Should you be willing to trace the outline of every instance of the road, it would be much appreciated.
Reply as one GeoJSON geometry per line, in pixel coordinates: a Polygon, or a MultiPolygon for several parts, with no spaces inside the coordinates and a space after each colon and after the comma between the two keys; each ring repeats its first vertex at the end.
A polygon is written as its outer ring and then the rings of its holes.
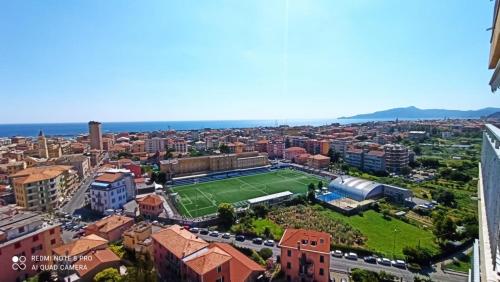
{"type": "MultiPolygon", "coordinates": [[[[365,263],[362,259],[356,260],[350,260],[342,258],[331,257],[330,264],[330,269],[344,272],[348,272],[354,268],[359,268],[378,272],[383,271],[401,278],[405,281],[414,281],[415,274],[405,269],[375,264],[365,263]]],[[[276,247],[269,247],[262,245],[253,244],[250,240],[246,240],[243,242],[235,241],[233,236],[231,239],[224,239],[220,237],[213,237],[206,235],[196,234],[201,238],[209,242],[221,242],[232,243],[238,246],[253,249],[258,251],[263,248],[270,248],[273,252],[274,256],[280,255],[280,249],[276,247]]],[[[435,269],[428,274],[433,281],[452,282],[468,281],[466,276],[445,273],[437,269],[435,269]]]]}
{"type": "Polygon", "coordinates": [[[90,176],[84,180],[80,186],[65,205],[61,208],[61,211],[69,214],[73,214],[73,213],[76,209],[80,208],[84,205],[85,201],[85,193],[90,185],[94,177],[90,176]]]}

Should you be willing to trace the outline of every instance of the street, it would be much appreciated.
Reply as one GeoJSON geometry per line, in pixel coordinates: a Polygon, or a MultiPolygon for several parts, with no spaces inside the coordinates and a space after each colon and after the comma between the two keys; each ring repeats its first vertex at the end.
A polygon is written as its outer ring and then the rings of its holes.
{"type": "Polygon", "coordinates": [[[90,176],[85,179],[85,180],[76,191],[70,198],[68,202],[61,209],[61,211],[65,213],[72,214],[76,209],[80,208],[84,205],[85,201],[85,193],[88,189],[89,186],[93,179],[94,178],[90,176]]]}
{"type": "MultiPolygon", "coordinates": [[[[359,268],[378,272],[383,271],[401,278],[405,281],[414,281],[415,274],[408,270],[400,268],[375,264],[366,263],[362,259],[354,260],[350,260],[343,258],[338,258],[331,256],[330,265],[330,269],[339,271],[346,272],[354,268],[359,268]]],[[[235,240],[233,236],[229,239],[225,239],[220,237],[214,237],[207,235],[196,234],[201,238],[209,242],[219,242],[232,243],[237,246],[253,249],[258,251],[263,248],[268,248],[272,250],[274,257],[280,254],[280,249],[277,247],[268,247],[264,245],[253,244],[251,240],[246,240],[242,242],[235,240]]],[[[434,269],[433,272],[429,273],[430,278],[435,281],[450,282],[455,282],[468,281],[466,276],[445,273],[438,269],[434,269]]]]}

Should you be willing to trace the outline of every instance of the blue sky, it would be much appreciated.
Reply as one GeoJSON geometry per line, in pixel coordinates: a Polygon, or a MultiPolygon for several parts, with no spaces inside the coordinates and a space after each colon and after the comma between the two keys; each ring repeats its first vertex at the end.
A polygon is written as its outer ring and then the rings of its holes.
{"type": "Polygon", "coordinates": [[[409,105],[425,108],[474,109],[490,106],[500,106],[499,96],[489,93],[488,82],[492,72],[487,69],[490,33],[485,30],[491,26],[493,2],[462,0],[426,0],[412,1],[390,0],[300,1],[288,0],[288,14],[285,0],[219,1],[48,1],[0,1],[0,112],[0,123],[67,122],[95,120],[108,121],[331,118],[409,105]]]}

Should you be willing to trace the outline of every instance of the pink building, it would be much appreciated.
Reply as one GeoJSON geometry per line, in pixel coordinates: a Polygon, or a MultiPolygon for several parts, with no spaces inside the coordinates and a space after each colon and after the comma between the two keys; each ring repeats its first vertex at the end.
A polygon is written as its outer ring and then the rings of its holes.
{"type": "Polygon", "coordinates": [[[154,218],[159,216],[163,211],[163,202],[160,196],[151,194],[144,197],[140,198],[136,200],[138,204],[139,208],[140,214],[146,217],[150,217],[154,218]]]}
{"type": "Polygon", "coordinates": [[[39,273],[32,267],[42,265],[49,266],[53,262],[34,262],[30,256],[51,256],[53,248],[60,246],[63,243],[61,237],[61,229],[59,225],[54,225],[44,224],[42,216],[37,213],[17,210],[11,207],[0,207],[0,262],[5,263],[2,268],[0,281],[22,281],[39,273]],[[13,257],[17,257],[20,260],[16,263],[12,262],[13,257]]]}
{"type": "Polygon", "coordinates": [[[330,243],[331,239],[329,234],[312,230],[296,229],[286,229],[278,245],[281,250],[281,265],[287,281],[293,282],[306,281],[329,282],[330,255],[330,243]]]}
{"type": "Polygon", "coordinates": [[[298,156],[302,154],[306,154],[306,150],[304,148],[298,147],[291,147],[284,150],[284,157],[285,159],[290,161],[295,162],[297,157],[298,156]]]}

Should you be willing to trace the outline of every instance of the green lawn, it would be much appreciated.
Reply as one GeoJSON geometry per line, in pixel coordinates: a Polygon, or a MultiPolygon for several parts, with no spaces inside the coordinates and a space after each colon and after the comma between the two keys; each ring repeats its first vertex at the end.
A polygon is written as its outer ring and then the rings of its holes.
{"type": "Polygon", "coordinates": [[[382,215],[372,210],[365,211],[362,215],[356,215],[348,217],[333,211],[325,210],[324,213],[331,217],[340,219],[344,221],[360,231],[366,238],[366,247],[373,250],[392,258],[393,250],[396,257],[403,257],[402,249],[406,246],[414,246],[419,244],[430,249],[435,252],[438,252],[438,247],[434,242],[434,237],[431,231],[421,229],[415,226],[394,218],[388,220],[383,218],[382,215]]]}
{"type": "Polygon", "coordinates": [[[266,227],[268,227],[276,240],[279,240],[282,236],[284,232],[283,228],[268,219],[254,219],[252,222],[252,226],[254,227],[254,231],[260,236],[263,236],[266,227]]]}
{"type": "Polygon", "coordinates": [[[455,261],[451,263],[445,265],[446,270],[447,269],[450,269],[456,271],[463,272],[467,273],[471,267],[471,255],[469,254],[461,257],[455,261]]]}
{"type": "Polygon", "coordinates": [[[307,192],[307,185],[312,182],[316,184],[320,180],[318,177],[300,172],[287,169],[272,172],[233,178],[182,186],[174,187],[171,192],[177,192],[180,197],[179,211],[185,216],[196,217],[216,213],[217,209],[219,203],[235,203],[253,198],[281,192],[285,191],[289,191],[295,194],[307,192]]]}

